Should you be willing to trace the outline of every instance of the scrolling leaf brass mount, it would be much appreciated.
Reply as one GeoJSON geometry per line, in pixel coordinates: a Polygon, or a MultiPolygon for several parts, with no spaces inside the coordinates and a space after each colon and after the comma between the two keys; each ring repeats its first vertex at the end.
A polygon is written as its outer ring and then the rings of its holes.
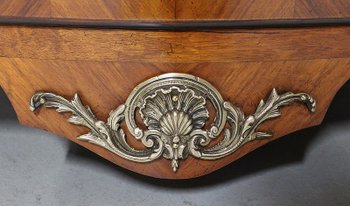
{"type": "Polygon", "coordinates": [[[169,73],[149,79],[137,86],[129,96],[125,104],[110,112],[107,122],[99,121],[88,106],[84,106],[77,93],[73,96],[73,100],[69,101],[62,97],[55,94],[42,92],[34,94],[30,102],[32,112],[41,106],[56,108],[57,112],[68,112],[73,114],[68,120],[72,124],[88,127],[91,131],[78,137],[79,140],[86,141],[104,148],[121,157],[136,162],[149,162],[162,157],[171,160],[171,166],[174,172],[179,168],[179,159],[185,159],[190,155],[200,159],[209,160],[215,160],[232,154],[248,142],[269,137],[273,134],[261,131],[256,131],[258,126],[265,121],[281,115],[279,108],[290,104],[296,101],[304,103],[311,112],[315,112],[316,102],[311,96],[305,93],[293,93],[289,92],[279,95],[274,88],[265,103],[262,99],[253,115],[245,116],[241,109],[228,102],[223,100],[220,94],[211,84],[206,81],[188,74],[169,73]],[[146,148],[145,150],[136,150],[129,145],[125,134],[120,125],[123,121],[134,138],[141,141],[146,148]],[[206,126],[209,119],[208,100],[212,104],[215,110],[215,117],[210,126],[206,126]],[[147,130],[143,130],[138,127],[134,117],[137,109],[147,130]],[[224,137],[217,145],[207,148],[208,144],[223,133],[224,137]]]}

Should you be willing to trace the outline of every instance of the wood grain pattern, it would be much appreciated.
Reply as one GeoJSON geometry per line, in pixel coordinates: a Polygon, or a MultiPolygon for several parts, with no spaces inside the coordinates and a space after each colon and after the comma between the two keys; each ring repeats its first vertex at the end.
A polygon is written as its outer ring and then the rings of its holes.
{"type": "Polygon", "coordinates": [[[136,0],[132,1],[128,0],[82,0],[78,1],[66,0],[0,0],[0,16],[25,17],[56,18],[61,18],[91,20],[101,19],[118,20],[199,20],[247,20],[262,19],[266,20],[283,19],[337,18],[345,18],[350,17],[350,1],[346,0],[215,0],[202,0],[198,1],[190,0],[136,0]]]}
{"type": "Polygon", "coordinates": [[[36,28],[8,26],[0,29],[0,56],[22,58],[45,59],[78,60],[107,61],[167,62],[176,63],[251,61],[272,61],[341,58],[346,58],[350,52],[350,27],[306,28],[290,29],[286,28],[282,29],[228,30],[222,31],[192,32],[129,31],[125,30],[99,30],[48,28],[36,28]]]}
{"type": "MultiPolygon", "coordinates": [[[[279,62],[231,63],[191,64],[183,64],[177,67],[169,64],[98,62],[79,62],[73,61],[16,59],[0,58],[0,65],[2,69],[0,73],[0,81],[3,88],[6,92],[13,105],[21,123],[27,125],[43,129],[68,138],[111,161],[130,170],[143,174],[161,178],[191,178],[207,174],[220,168],[245,154],[266,143],[294,131],[320,123],[335,93],[350,76],[349,71],[350,59],[322,60],[279,62]],[[168,160],[161,159],[145,164],[136,163],[125,160],[97,146],[76,140],[76,136],[86,133],[86,129],[67,123],[67,115],[61,115],[53,110],[43,109],[38,113],[32,113],[27,106],[31,95],[38,91],[50,91],[70,98],[76,91],[80,94],[84,103],[89,104],[100,120],[106,120],[108,113],[119,105],[123,103],[135,85],[146,79],[167,72],[183,72],[195,75],[208,80],[221,92],[225,99],[230,101],[241,107],[246,114],[252,113],[261,98],[266,98],[273,86],[280,91],[308,92],[318,101],[317,113],[311,115],[301,104],[282,109],[282,117],[265,123],[260,129],[274,132],[274,137],[263,141],[257,141],[249,143],[237,152],[225,158],[215,161],[198,160],[191,157],[181,163],[181,167],[177,173],[173,173],[168,160]]],[[[135,147],[135,142],[129,134],[128,139],[135,147]]]]}
{"type": "Polygon", "coordinates": [[[162,19],[173,19],[175,15],[174,12],[175,0],[138,0],[134,1],[126,0],[87,0],[73,1],[69,0],[65,1],[59,0],[51,0],[51,18],[64,18],[87,19],[102,19],[125,20],[139,20],[162,19]],[[77,11],[77,7],[79,12],[73,12],[77,11]]]}
{"type": "Polygon", "coordinates": [[[51,5],[50,1],[46,0],[0,0],[0,16],[4,16],[23,17],[40,17],[44,18],[50,17],[51,13],[51,5]]]}
{"type": "Polygon", "coordinates": [[[80,0],[78,1],[64,0],[0,0],[0,16],[27,17],[56,18],[96,19],[125,20],[136,20],[159,19],[171,19],[175,18],[174,9],[175,4],[174,0],[138,0],[134,1],[124,0],[80,0]]]}
{"type": "MultiPolygon", "coordinates": [[[[268,142],[294,131],[319,124],[322,120],[333,97],[338,90],[350,77],[350,54],[349,45],[350,27],[305,28],[301,29],[274,29],[190,32],[177,32],[98,30],[52,28],[0,27],[0,84],[8,96],[22,124],[44,129],[68,138],[109,160],[130,170],[146,175],[161,178],[183,179],[197,177],[213,172],[268,142]],[[84,128],[72,125],[67,122],[67,116],[48,109],[43,109],[33,114],[28,107],[29,98],[36,92],[41,91],[53,92],[69,98],[76,92],[80,94],[84,103],[90,105],[99,120],[106,120],[109,112],[125,101],[128,95],[137,84],[151,77],[168,72],[179,72],[191,74],[207,80],[217,88],[225,99],[236,104],[247,114],[251,114],[261,99],[265,99],[274,86],[279,91],[307,92],[315,98],[318,104],[316,114],[311,114],[302,106],[297,104],[282,109],[282,117],[263,124],[260,129],[273,132],[274,136],[267,140],[251,142],[232,155],[216,161],[207,161],[190,158],[181,162],[181,166],[177,173],[173,173],[168,160],[162,159],[146,164],[135,163],[123,159],[99,147],[76,140],[76,136],[88,132],[84,128]]],[[[136,147],[139,143],[129,136],[128,140],[136,147]]]]}
{"type": "Polygon", "coordinates": [[[320,1],[314,0],[297,0],[295,1],[294,12],[294,17],[297,18],[305,18],[303,17],[307,16],[310,18],[341,18],[345,16],[349,17],[350,13],[350,2],[347,0],[324,0],[320,1]]]}
{"type": "MultiPolygon", "coordinates": [[[[214,3],[210,0],[192,1],[182,0],[177,1],[176,13],[178,19],[224,19],[241,20],[264,19],[275,19],[294,18],[294,7],[295,3],[294,0],[272,0],[268,1],[254,0],[219,0],[214,3]]],[[[304,18],[308,18],[305,15],[304,18]]]]}
{"type": "Polygon", "coordinates": [[[342,18],[350,16],[350,1],[346,0],[270,0],[266,1],[258,0],[217,0],[214,4],[212,0],[191,1],[185,0],[178,0],[176,6],[176,17],[179,19],[214,19],[237,20],[253,20],[262,19],[266,20],[277,19],[299,19],[322,18],[342,18]]]}

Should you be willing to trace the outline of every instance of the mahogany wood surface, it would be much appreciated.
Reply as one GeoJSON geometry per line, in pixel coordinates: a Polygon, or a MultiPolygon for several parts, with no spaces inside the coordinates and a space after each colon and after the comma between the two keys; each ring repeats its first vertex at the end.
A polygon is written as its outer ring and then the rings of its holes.
{"type": "MultiPolygon", "coordinates": [[[[198,177],[215,171],[268,142],[300,129],[320,124],[336,92],[350,77],[350,27],[303,28],[293,29],[282,28],[270,29],[245,29],[185,32],[109,30],[19,27],[14,26],[1,26],[0,31],[0,84],[8,96],[22,124],[43,129],[68,138],[107,159],[123,167],[141,174],[160,178],[181,179],[198,177]],[[237,152],[220,160],[212,161],[199,160],[191,157],[181,161],[179,170],[175,173],[171,169],[169,160],[161,159],[145,164],[125,160],[95,145],[76,140],[76,136],[88,131],[84,128],[69,124],[66,115],[59,114],[53,110],[45,109],[32,113],[29,109],[29,100],[34,93],[40,91],[48,91],[71,98],[75,92],[79,93],[84,103],[90,106],[98,118],[105,121],[111,110],[124,103],[129,94],[136,85],[149,78],[168,72],[188,73],[207,80],[215,86],[225,99],[242,108],[245,114],[252,114],[261,99],[266,99],[274,86],[280,93],[288,91],[308,93],[316,99],[317,103],[316,113],[310,114],[304,106],[297,104],[283,108],[281,117],[264,123],[259,129],[273,132],[273,137],[262,141],[255,141],[247,144],[237,152]]],[[[128,140],[134,147],[141,147],[141,144],[128,135],[128,140]]]]}
{"type": "Polygon", "coordinates": [[[267,20],[280,19],[343,18],[350,17],[350,1],[346,0],[201,0],[197,1],[193,0],[98,0],[81,0],[77,1],[69,0],[0,0],[0,16],[23,17],[58,18],[82,19],[87,20],[103,19],[116,20],[209,20],[218,19],[227,20],[244,20],[263,19],[267,20]]]}

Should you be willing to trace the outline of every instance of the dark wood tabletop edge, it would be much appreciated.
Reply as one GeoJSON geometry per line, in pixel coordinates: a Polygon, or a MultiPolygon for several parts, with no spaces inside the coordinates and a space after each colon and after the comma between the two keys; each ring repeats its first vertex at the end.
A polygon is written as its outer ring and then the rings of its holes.
{"type": "Polygon", "coordinates": [[[350,18],[338,18],[316,19],[302,19],[264,20],[237,20],[233,21],[221,20],[197,20],[199,21],[189,20],[163,21],[145,20],[141,21],[137,20],[117,21],[113,20],[86,20],[68,19],[46,18],[34,18],[0,17],[0,26],[21,26],[44,27],[61,27],[78,28],[101,29],[116,29],[139,30],[186,30],[184,31],[193,30],[218,29],[245,29],[268,28],[278,28],[301,27],[315,27],[338,26],[350,26],[350,18]]]}

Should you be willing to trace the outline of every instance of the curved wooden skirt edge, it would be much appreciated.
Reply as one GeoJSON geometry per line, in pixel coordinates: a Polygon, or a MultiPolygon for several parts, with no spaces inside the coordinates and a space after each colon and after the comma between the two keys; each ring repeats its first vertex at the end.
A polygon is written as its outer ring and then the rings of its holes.
{"type": "MultiPolygon", "coordinates": [[[[1,65],[7,67],[1,71],[1,85],[11,102],[17,114],[21,124],[46,130],[65,137],[116,164],[127,169],[141,174],[158,178],[171,179],[187,179],[202,176],[221,168],[246,154],[267,143],[295,131],[320,124],[335,94],[349,78],[348,66],[350,59],[294,61],[286,62],[244,63],[237,64],[225,63],[195,64],[185,64],[181,67],[173,67],[167,64],[146,64],[128,63],[74,62],[22,59],[14,59],[0,58],[1,65]],[[115,109],[117,105],[123,103],[135,85],[151,77],[170,72],[180,72],[194,75],[209,81],[222,93],[223,97],[241,108],[245,114],[251,114],[261,99],[266,99],[273,87],[282,92],[306,92],[315,98],[318,104],[315,114],[310,114],[302,105],[294,104],[281,110],[282,116],[262,124],[259,129],[272,132],[273,136],[265,140],[254,141],[246,144],[236,152],[226,157],[215,161],[201,160],[191,157],[181,162],[181,167],[175,174],[171,169],[169,160],[161,158],[148,163],[137,163],[126,160],[104,149],[86,142],[78,141],[76,137],[87,132],[85,128],[72,125],[67,122],[67,115],[59,114],[53,110],[42,109],[37,113],[32,113],[29,109],[29,100],[34,93],[40,91],[50,91],[64,96],[69,99],[75,92],[79,93],[84,103],[88,104],[95,113],[98,119],[105,120],[111,110],[115,109]],[[134,68],[130,73],[130,66],[134,68]]],[[[142,148],[139,142],[132,138],[128,138],[129,143],[136,148],[142,148]]]]}

